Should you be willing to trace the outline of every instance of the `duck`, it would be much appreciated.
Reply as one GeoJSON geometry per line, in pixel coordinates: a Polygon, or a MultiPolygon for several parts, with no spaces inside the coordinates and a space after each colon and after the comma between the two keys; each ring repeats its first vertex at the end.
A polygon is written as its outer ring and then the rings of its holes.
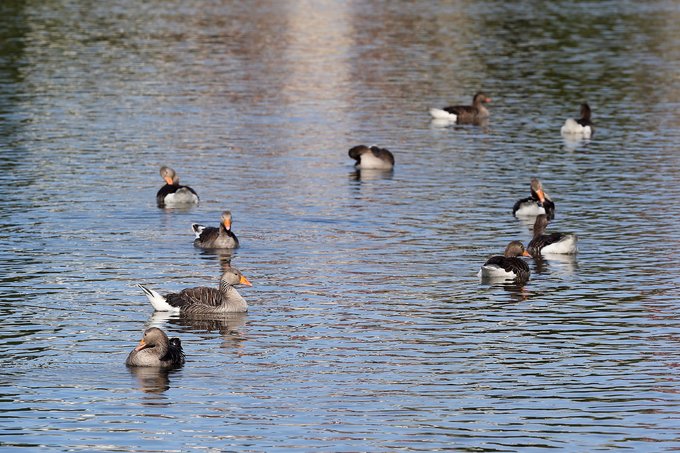
{"type": "Polygon", "coordinates": [[[593,124],[591,120],[591,110],[588,103],[582,103],[580,107],[580,112],[581,118],[578,119],[568,118],[565,122],[561,129],[561,135],[574,136],[581,136],[589,139],[594,132],[593,124]]]}
{"type": "Polygon", "coordinates": [[[530,269],[527,263],[518,256],[530,256],[520,241],[512,241],[506,247],[503,255],[497,255],[488,259],[478,272],[478,276],[484,278],[501,278],[507,280],[512,280],[523,283],[529,280],[530,274],[530,269]]]}
{"type": "Polygon", "coordinates": [[[253,286],[240,271],[228,265],[220,279],[219,288],[197,287],[184,289],[178,293],[170,293],[163,296],[157,292],[140,284],[138,285],[145,294],[156,311],[178,312],[182,315],[240,313],[247,312],[249,306],[233,285],[242,284],[248,286],[253,286]]]}
{"type": "Polygon", "coordinates": [[[472,106],[463,105],[444,107],[443,109],[433,108],[430,109],[430,115],[436,120],[448,120],[453,123],[460,124],[479,124],[490,116],[488,109],[483,104],[491,102],[491,99],[482,92],[477,92],[474,96],[472,106]]]}
{"type": "Polygon", "coordinates": [[[157,327],[152,327],[145,331],[142,338],[139,343],[129,354],[126,360],[126,365],[133,367],[149,367],[172,368],[179,367],[185,363],[185,356],[182,347],[181,342],[179,338],[168,338],[167,334],[157,327]]]}
{"type": "Polygon", "coordinates": [[[542,184],[539,179],[535,177],[531,179],[531,196],[526,198],[521,199],[516,202],[513,207],[513,215],[518,218],[523,218],[536,216],[542,214],[546,214],[549,219],[554,219],[555,206],[548,194],[544,192],[542,184]]]}
{"type": "Polygon", "coordinates": [[[548,218],[544,213],[536,217],[533,229],[533,238],[529,243],[526,250],[533,256],[545,254],[573,254],[577,253],[577,236],[572,233],[564,233],[558,232],[545,234],[545,230],[549,222],[548,218]]]}
{"type": "Polygon", "coordinates": [[[369,147],[362,145],[351,147],[348,152],[349,157],[356,160],[355,168],[360,169],[390,170],[394,168],[395,162],[394,156],[389,150],[373,145],[369,147]]]}
{"type": "Polygon", "coordinates": [[[160,169],[160,175],[167,183],[157,192],[156,198],[158,207],[162,208],[166,206],[198,204],[199,198],[196,192],[190,186],[183,186],[179,184],[179,177],[173,169],[163,165],[160,169]]]}
{"type": "Polygon", "coordinates": [[[192,230],[195,234],[196,238],[193,243],[195,247],[206,249],[217,249],[215,248],[231,249],[239,247],[239,241],[235,234],[231,231],[232,219],[231,211],[222,211],[221,219],[219,227],[207,227],[195,223],[191,225],[192,230]]]}

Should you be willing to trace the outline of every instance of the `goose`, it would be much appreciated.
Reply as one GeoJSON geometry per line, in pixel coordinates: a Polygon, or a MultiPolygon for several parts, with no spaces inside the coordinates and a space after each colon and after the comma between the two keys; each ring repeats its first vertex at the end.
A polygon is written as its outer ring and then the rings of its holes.
{"type": "Polygon", "coordinates": [[[591,109],[587,103],[582,103],[580,109],[581,118],[577,119],[568,118],[565,122],[561,129],[561,135],[565,136],[581,136],[589,139],[594,132],[593,124],[591,120],[591,109]]]}
{"type": "Polygon", "coordinates": [[[130,352],[126,360],[126,365],[136,367],[156,367],[167,368],[178,367],[184,364],[185,358],[179,338],[173,338],[169,339],[165,332],[158,328],[153,327],[146,330],[137,347],[130,352]]]}
{"type": "Polygon", "coordinates": [[[193,243],[195,247],[206,249],[224,248],[231,249],[239,247],[239,242],[237,237],[231,230],[232,216],[230,211],[222,211],[220,227],[207,227],[195,223],[191,225],[192,230],[195,234],[196,238],[193,243]]]}
{"type": "Polygon", "coordinates": [[[389,170],[393,169],[395,162],[393,154],[388,150],[384,148],[380,148],[374,145],[368,147],[364,145],[359,145],[351,148],[348,152],[349,157],[356,160],[355,168],[360,169],[366,169],[389,170]]]}
{"type": "Polygon", "coordinates": [[[138,285],[145,294],[156,311],[167,311],[190,315],[195,314],[217,314],[246,312],[248,308],[247,303],[234,287],[234,285],[241,284],[248,286],[253,286],[237,269],[229,266],[225,270],[220,279],[219,288],[197,287],[184,289],[178,293],[170,293],[163,296],[157,292],[142,285],[138,285]]]}
{"type": "Polygon", "coordinates": [[[572,233],[563,233],[557,232],[549,234],[544,234],[549,221],[545,214],[541,214],[536,217],[533,229],[533,238],[529,243],[527,247],[528,252],[534,256],[544,254],[573,254],[577,253],[577,236],[572,233]]]}
{"type": "Polygon", "coordinates": [[[486,107],[482,104],[491,102],[491,99],[486,96],[483,92],[479,92],[474,95],[472,106],[463,105],[444,107],[443,109],[433,108],[430,109],[430,115],[436,120],[448,120],[457,124],[479,124],[484,120],[488,118],[490,114],[486,107]]]}
{"type": "Polygon", "coordinates": [[[197,194],[191,187],[179,185],[179,177],[173,169],[163,165],[160,169],[160,175],[167,183],[158,192],[156,196],[158,207],[162,208],[169,205],[172,206],[178,205],[197,204],[200,202],[197,194]]]}
{"type": "Polygon", "coordinates": [[[484,278],[500,278],[508,280],[513,280],[517,282],[525,282],[529,280],[530,272],[528,264],[518,256],[530,256],[520,241],[512,241],[507,246],[503,255],[494,256],[488,259],[478,272],[478,276],[484,278]]]}
{"type": "Polygon", "coordinates": [[[531,178],[531,196],[517,201],[513,207],[513,215],[516,217],[532,217],[542,214],[546,214],[550,220],[554,218],[555,205],[544,191],[541,181],[537,178],[531,178]]]}

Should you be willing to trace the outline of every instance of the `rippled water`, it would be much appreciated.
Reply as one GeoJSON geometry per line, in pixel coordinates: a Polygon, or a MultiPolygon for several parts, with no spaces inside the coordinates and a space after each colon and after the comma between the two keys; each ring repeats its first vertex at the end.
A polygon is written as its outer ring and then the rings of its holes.
{"type": "Polygon", "coordinates": [[[386,2],[120,2],[3,2],[0,6],[0,158],[1,357],[0,446],[33,451],[111,451],[438,450],[506,451],[551,448],[585,451],[625,448],[641,451],[680,449],[679,345],[680,159],[680,9],[677,2],[386,2]],[[580,250],[576,257],[531,262],[532,278],[525,287],[480,284],[478,266],[513,239],[530,240],[528,226],[510,216],[514,200],[528,195],[530,177],[539,175],[558,208],[551,230],[577,232],[580,250]],[[184,319],[155,313],[135,283],[145,283],[162,292],[200,285],[213,286],[229,259],[255,284],[240,291],[250,304],[250,313],[222,319],[184,319]],[[124,359],[150,324],[182,338],[187,358],[185,367],[168,373],[126,369],[124,359]],[[479,88],[493,97],[489,127],[439,127],[428,120],[428,107],[468,102],[479,88]],[[193,249],[190,223],[217,224],[222,209],[231,209],[242,247],[229,256],[193,249]],[[154,203],[160,165],[170,165],[201,195],[201,206],[186,210],[159,210],[154,203]],[[394,173],[355,173],[346,154],[349,146],[377,143],[396,153],[394,173]],[[589,143],[564,143],[558,128],[586,99],[593,109],[597,132],[589,143]]]}

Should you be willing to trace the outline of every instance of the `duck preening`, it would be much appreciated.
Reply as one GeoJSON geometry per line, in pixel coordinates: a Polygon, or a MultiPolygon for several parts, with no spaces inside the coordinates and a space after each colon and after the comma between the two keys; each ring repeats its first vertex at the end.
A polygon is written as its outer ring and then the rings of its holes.
{"type": "Polygon", "coordinates": [[[480,270],[478,276],[483,278],[512,280],[523,283],[529,280],[530,272],[528,264],[518,256],[530,256],[520,241],[512,241],[507,246],[503,255],[494,256],[487,260],[480,270]]]}
{"type": "Polygon", "coordinates": [[[585,138],[590,138],[594,131],[593,124],[591,120],[591,109],[587,103],[582,103],[580,109],[580,114],[582,116],[578,119],[573,119],[571,118],[567,119],[561,129],[561,134],[569,136],[581,136],[585,138]]]}
{"type": "Polygon", "coordinates": [[[543,188],[541,181],[537,178],[531,178],[531,193],[530,197],[524,198],[517,201],[513,207],[513,215],[516,217],[531,217],[546,213],[548,219],[554,219],[555,206],[543,188]]]}
{"type": "Polygon", "coordinates": [[[490,113],[484,104],[492,101],[483,92],[479,92],[474,95],[472,105],[463,105],[444,107],[443,109],[431,108],[430,113],[433,118],[437,120],[448,120],[457,124],[478,124],[489,117],[490,113]]]}
{"type": "Polygon", "coordinates": [[[378,147],[374,145],[368,147],[364,145],[359,145],[349,149],[348,154],[350,158],[356,160],[355,167],[358,169],[365,169],[388,170],[393,169],[395,162],[393,154],[387,149],[378,147]]]}
{"type": "Polygon", "coordinates": [[[160,174],[166,183],[158,192],[156,196],[158,207],[175,206],[193,204],[199,204],[199,199],[197,194],[191,187],[179,185],[179,177],[173,169],[164,165],[160,170],[160,174]]]}
{"type": "Polygon", "coordinates": [[[233,267],[227,267],[221,277],[219,288],[197,287],[185,289],[177,293],[170,293],[163,296],[157,292],[142,285],[138,285],[145,293],[155,310],[160,311],[180,312],[180,314],[219,314],[241,312],[246,312],[248,308],[247,303],[233,285],[242,284],[248,286],[253,286],[243,274],[233,267]]]}
{"type": "Polygon", "coordinates": [[[170,368],[181,366],[185,362],[185,358],[179,338],[169,338],[160,328],[153,327],[146,330],[137,347],[130,352],[126,360],[126,365],[131,366],[170,368]]]}
{"type": "Polygon", "coordinates": [[[527,247],[528,252],[533,256],[545,254],[573,254],[577,253],[577,236],[572,233],[564,233],[558,232],[545,234],[545,230],[549,222],[546,214],[541,214],[536,217],[533,229],[533,238],[529,243],[527,247]]]}
{"type": "Polygon", "coordinates": [[[206,249],[211,249],[224,248],[231,249],[239,247],[239,242],[237,236],[231,231],[232,219],[231,211],[223,211],[219,227],[206,227],[202,225],[194,223],[191,227],[196,236],[196,238],[193,243],[195,247],[206,249]]]}

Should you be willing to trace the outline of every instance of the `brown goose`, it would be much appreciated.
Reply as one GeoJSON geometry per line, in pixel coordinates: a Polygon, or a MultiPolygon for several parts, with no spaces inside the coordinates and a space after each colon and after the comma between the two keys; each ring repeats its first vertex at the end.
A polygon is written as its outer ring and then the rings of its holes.
{"type": "Polygon", "coordinates": [[[380,148],[374,145],[368,147],[364,145],[359,145],[352,148],[348,151],[349,157],[356,160],[355,167],[358,169],[366,169],[389,170],[394,167],[395,161],[393,154],[388,150],[384,148],[380,148]]]}
{"type": "Polygon", "coordinates": [[[491,102],[491,99],[486,96],[483,92],[479,92],[474,95],[472,105],[468,106],[462,105],[445,107],[441,109],[434,108],[430,109],[430,113],[433,118],[437,120],[446,120],[458,124],[479,124],[490,116],[489,110],[482,104],[491,102]]]}
{"type": "Polygon", "coordinates": [[[561,129],[561,134],[569,136],[581,136],[585,138],[590,138],[594,131],[593,124],[591,120],[591,109],[587,103],[582,103],[580,109],[581,118],[577,119],[568,118],[565,122],[561,129]]]}
{"type": "Polygon", "coordinates": [[[536,217],[533,229],[533,238],[529,243],[527,247],[528,252],[534,256],[544,254],[573,254],[577,253],[577,238],[575,234],[571,233],[565,233],[557,232],[549,234],[545,234],[545,230],[548,224],[548,218],[544,213],[536,217]]]}
{"type": "Polygon", "coordinates": [[[530,271],[528,264],[518,256],[530,256],[520,241],[511,241],[505,249],[503,257],[499,255],[489,258],[481,268],[478,274],[479,277],[485,278],[513,280],[519,282],[525,282],[529,279],[530,271]]]}
{"type": "Polygon", "coordinates": [[[153,327],[146,330],[138,345],[127,357],[126,362],[127,366],[157,367],[166,368],[178,367],[185,363],[185,358],[179,338],[168,339],[168,336],[159,328],[153,327]]]}
{"type": "Polygon", "coordinates": [[[183,314],[219,314],[239,312],[246,312],[248,307],[246,302],[234,287],[234,285],[241,284],[248,286],[253,286],[241,272],[232,267],[227,267],[221,277],[219,288],[199,287],[185,289],[177,293],[171,293],[164,296],[142,285],[137,285],[142,289],[156,311],[166,311],[179,312],[183,314]]]}
{"type": "Polygon", "coordinates": [[[179,177],[173,169],[164,165],[160,170],[160,175],[167,183],[158,191],[156,196],[158,207],[162,208],[168,206],[172,206],[192,204],[199,204],[199,199],[195,191],[191,188],[187,186],[183,186],[179,184],[179,177]]]}
{"type": "Polygon", "coordinates": [[[235,234],[231,231],[232,217],[230,211],[224,211],[221,216],[220,227],[208,227],[198,224],[192,224],[192,231],[196,234],[196,238],[193,243],[195,247],[206,249],[224,248],[231,249],[239,247],[239,242],[235,234]]]}
{"type": "Polygon", "coordinates": [[[546,213],[549,219],[554,219],[555,206],[548,195],[544,191],[541,181],[537,178],[531,178],[531,193],[530,197],[524,198],[517,201],[513,207],[513,215],[516,217],[531,217],[546,213]]]}

